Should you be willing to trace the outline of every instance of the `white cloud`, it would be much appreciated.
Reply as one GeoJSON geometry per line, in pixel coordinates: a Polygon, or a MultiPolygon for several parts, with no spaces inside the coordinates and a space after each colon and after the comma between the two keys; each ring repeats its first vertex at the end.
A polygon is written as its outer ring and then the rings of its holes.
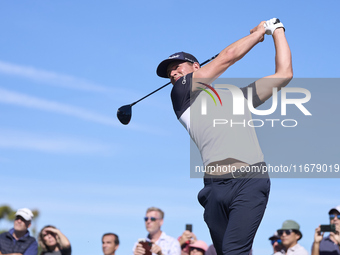
{"type": "Polygon", "coordinates": [[[103,155],[112,152],[112,148],[109,146],[98,142],[86,141],[81,140],[73,138],[67,137],[43,135],[39,134],[39,135],[26,132],[8,130],[4,129],[0,129],[0,148],[17,149],[23,149],[39,151],[51,153],[76,154],[99,154],[103,155]]]}
{"type": "Polygon", "coordinates": [[[33,80],[50,84],[55,86],[59,86],[64,87],[81,90],[96,92],[113,92],[114,89],[103,86],[94,83],[80,78],[68,75],[61,74],[54,72],[42,70],[32,67],[26,66],[22,66],[5,62],[0,60],[0,73],[16,76],[22,77],[33,80]]]}
{"type": "Polygon", "coordinates": [[[14,92],[4,89],[0,88],[0,102],[4,103],[17,105],[25,107],[33,108],[46,111],[49,111],[72,116],[89,121],[96,122],[102,124],[113,126],[118,126],[118,122],[116,119],[99,114],[91,111],[68,105],[42,99],[23,94],[14,92]]]}
{"type": "Polygon", "coordinates": [[[53,101],[42,99],[28,95],[7,90],[0,87],[0,103],[15,105],[30,108],[62,114],[72,116],[81,119],[105,125],[123,128],[127,129],[128,128],[135,130],[138,130],[142,132],[151,133],[155,135],[166,135],[163,129],[151,126],[138,124],[131,124],[127,127],[123,125],[115,118],[109,117],[92,111],[69,105],[60,103],[53,101]]]}

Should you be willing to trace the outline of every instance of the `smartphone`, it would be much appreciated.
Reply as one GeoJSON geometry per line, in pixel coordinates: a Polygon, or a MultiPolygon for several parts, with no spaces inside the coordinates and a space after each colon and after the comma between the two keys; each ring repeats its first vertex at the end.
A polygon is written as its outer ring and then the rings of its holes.
{"type": "Polygon", "coordinates": [[[333,224],[331,225],[320,225],[321,232],[334,232],[334,233],[336,232],[335,225],[333,224]]]}
{"type": "Polygon", "coordinates": [[[146,240],[147,239],[138,239],[138,243],[142,244],[142,245],[145,250],[145,255],[152,255],[151,250],[152,244],[151,242],[146,240]]]}
{"type": "Polygon", "coordinates": [[[186,226],[185,230],[187,230],[191,232],[192,232],[192,224],[186,224],[186,226]]]}

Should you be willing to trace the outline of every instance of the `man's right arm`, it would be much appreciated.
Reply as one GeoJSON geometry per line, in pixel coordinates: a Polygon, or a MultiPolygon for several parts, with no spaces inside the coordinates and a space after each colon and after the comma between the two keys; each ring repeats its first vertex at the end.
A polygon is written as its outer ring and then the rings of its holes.
{"type": "MultiPolygon", "coordinates": [[[[251,30],[251,34],[233,43],[220,52],[218,56],[212,61],[206,65],[199,69],[193,73],[193,78],[202,78],[207,79],[203,81],[208,84],[215,80],[222,74],[232,65],[236,62],[244,57],[255,45],[264,40],[265,29],[264,26],[265,21],[262,21],[260,24],[251,30]]],[[[193,87],[193,91],[196,89],[193,87]]]]}
{"type": "Polygon", "coordinates": [[[312,251],[311,255],[319,255],[320,243],[321,242],[323,238],[323,234],[321,234],[321,232],[320,225],[319,227],[315,229],[314,240],[312,247],[312,251]]]}

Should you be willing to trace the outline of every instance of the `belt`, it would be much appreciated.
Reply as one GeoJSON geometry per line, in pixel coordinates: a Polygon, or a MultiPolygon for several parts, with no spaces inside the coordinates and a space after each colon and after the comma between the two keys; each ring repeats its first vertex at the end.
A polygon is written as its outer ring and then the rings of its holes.
{"type": "Polygon", "coordinates": [[[238,169],[236,170],[226,174],[221,175],[217,175],[205,174],[204,178],[219,179],[229,179],[242,178],[246,177],[248,173],[240,170],[241,169],[238,169]]]}
{"type": "MultiPolygon", "coordinates": [[[[217,175],[205,174],[204,179],[207,180],[218,181],[222,179],[229,179],[244,178],[248,176],[250,178],[252,178],[256,176],[261,173],[255,173],[244,171],[245,170],[241,171],[240,169],[236,169],[236,170],[230,172],[226,174],[221,175],[217,175]]],[[[260,169],[267,164],[264,162],[260,162],[249,166],[256,166],[261,167],[258,169],[260,169]]],[[[263,177],[267,176],[268,175],[263,175],[263,177]]]]}

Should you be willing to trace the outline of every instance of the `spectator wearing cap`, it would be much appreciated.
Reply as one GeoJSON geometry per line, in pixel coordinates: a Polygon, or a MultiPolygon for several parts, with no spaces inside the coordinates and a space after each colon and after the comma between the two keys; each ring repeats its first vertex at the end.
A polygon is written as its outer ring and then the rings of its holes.
{"type": "Polygon", "coordinates": [[[178,239],[179,242],[181,247],[181,255],[188,255],[189,253],[189,244],[193,243],[193,242],[197,241],[197,239],[196,235],[192,232],[188,230],[185,230],[182,234],[178,239]]]}
{"type": "Polygon", "coordinates": [[[323,237],[324,233],[321,233],[320,224],[319,227],[315,229],[314,240],[312,247],[312,255],[340,255],[340,248],[339,250],[340,242],[340,205],[337,206],[333,208],[331,208],[328,214],[329,214],[330,224],[334,224],[335,226],[335,232],[330,232],[330,233],[327,237],[323,237]]]}
{"type": "Polygon", "coordinates": [[[272,235],[274,236],[269,237],[269,239],[271,242],[271,244],[273,248],[273,253],[280,252],[283,250],[284,250],[284,245],[283,247],[282,242],[279,235],[278,235],[277,231],[272,235]]]}
{"type": "Polygon", "coordinates": [[[189,255],[205,255],[205,253],[208,249],[208,246],[204,241],[198,240],[194,242],[189,244],[189,255]]]}
{"type": "Polygon", "coordinates": [[[37,255],[38,251],[38,245],[35,238],[30,235],[28,229],[31,225],[31,220],[33,219],[33,215],[32,211],[26,208],[22,208],[17,211],[15,215],[14,227],[7,232],[2,233],[0,236],[0,254],[25,255],[37,255]]]}
{"type": "Polygon", "coordinates": [[[302,238],[302,234],[300,230],[300,227],[298,223],[292,220],[287,220],[283,222],[281,229],[277,230],[279,236],[285,249],[281,251],[274,253],[274,255],[286,254],[287,255],[308,255],[308,253],[306,249],[297,243],[302,238]]]}

